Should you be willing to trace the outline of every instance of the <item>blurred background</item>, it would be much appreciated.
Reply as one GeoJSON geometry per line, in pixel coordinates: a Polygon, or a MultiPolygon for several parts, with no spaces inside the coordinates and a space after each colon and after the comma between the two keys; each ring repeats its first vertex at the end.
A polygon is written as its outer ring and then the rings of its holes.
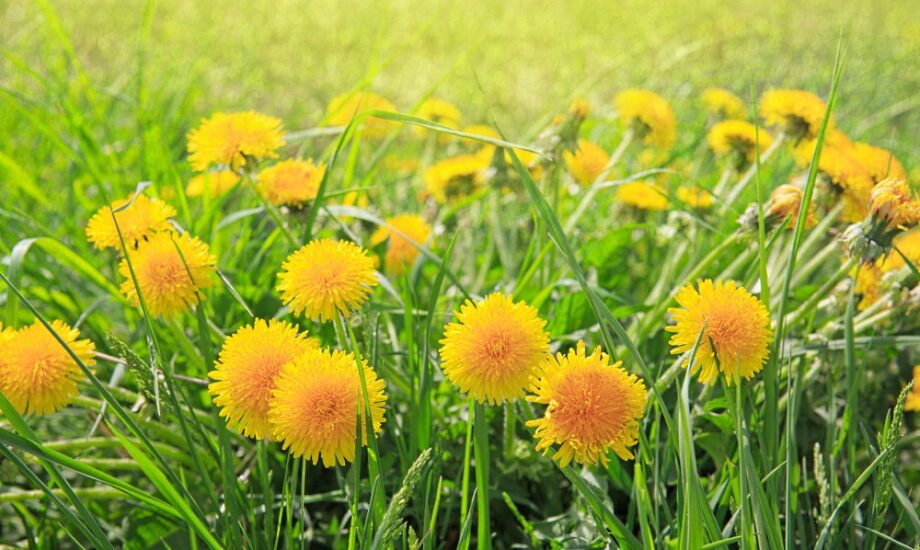
{"type": "Polygon", "coordinates": [[[768,87],[800,87],[827,97],[838,42],[845,44],[846,62],[837,116],[847,134],[892,150],[912,169],[918,156],[911,140],[920,128],[920,68],[920,3],[914,0],[847,1],[831,0],[743,2],[652,0],[610,2],[403,0],[371,1],[292,0],[241,2],[58,0],[46,3],[22,0],[0,3],[0,25],[6,58],[0,61],[0,77],[7,92],[42,100],[48,98],[35,78],[16,64],[24,64],[40,74],[67,66],[66,35],[89,82],[102,94],[125,95],[125,101],[136,101],[137,80],[145,79],[143,102],[168,102],[193,121],[214,111],[255,109],[281,117],[289,129],[306,128],[318,122],[329,99],[366,83],[405,111],[431,93],[459,104],[470,123],[494,119],[510,137],[525,139],[537,118],[563,109],[574,96],[585,96],[598,109],[608,108],[614,92],[626,87],[647,87],[669,98],[678,114],[695,108],[699,91],[706,86],[725,86],[745,98],[768,87]]]}

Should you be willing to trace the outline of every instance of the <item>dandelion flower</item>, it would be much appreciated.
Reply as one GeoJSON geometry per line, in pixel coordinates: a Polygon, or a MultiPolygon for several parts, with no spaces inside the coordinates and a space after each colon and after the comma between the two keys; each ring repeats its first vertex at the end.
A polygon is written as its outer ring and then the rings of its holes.
{"type": "Polygon", "coordinates": [[[668,204],[668,200],[665,191],[656,184],[640,182],[627,182],[616,187],[616,197],[619,201],[639,209],[646,210],[663,210],[667,208],[668,204]]]}
{"type": "MultiPolygon", "coordinates": [[[[803,194],[802,190],[792,185],[786,184],[777,187],[771,194],[767,207],[767,216],[774,217],[781,221],[789,219],[788,228],[791,229],[796,225],[801,205],[803,194]]],[[[816,224],[815,205],[811,201],[805,223],[805,228],[811,228],[816,224]]]]}
{"type": "Polygon", "coordinates": [[[579,341],[575,349],[549,359],[539,378],[532,383],[531,390],[534,395],[528,395],[526,400],[547,405],[545,416],[525,423],[536,428],[537,450],[547,452],[550,445],[561,444],[553,457],[563,468],[573,461],[584,465],[607,464],[610,448],[623,460],[633,459],[635,455],[627,448],[637,443],[639,420],[642,416],[647,397],[646,388],[641,380],[621,368],[621,361],[610,365],[608,356],[598,346],[591,355],[586,355],[584,342],[579,341]]]}
{"type": "Polygon", "coordinates": [[[326,467],[345,464],[353,460],[359,426],[362,445],[367,446],[367,417],[365,402],[369,404],[374,433],[379,433],[384,420],[384,405],[387,398],[384,392],[384,383],[364,361],[359,365],[354,355],[337,350],[329,351],[316,349],[307,351],[282,367],[270,400],[268,416],[274,438],[296,458],[302,457],[310,459],[315,465],[320,459],[326,467]],[[363,370],[364,386],[362,390],[359,368],[363,370]]]}
{"type": "Polygon", "coordinates": [[[666,149],[670,148],[674,144],[676,137],[676,126],[674,114],[667,102],[659,95],[647,90],[630,89],[619,93],[614,100],[617,110],[627,125],[631,125],[638,136],[643,139],[646,144],[666,149]]]}
{"type": "Polygon", "coordinates": [[[878,183],[885,179],[891,178],[907,180],[907,173],[903,166],[898,160],[890,151],[877,147],[863,143],[854,143],[850,152],[866,169],[875,183],[878,183]]]}
{"type": "Polygon", "coordinates": [[[677,190],[677,196],[679,200],[691,208],[704,209],[711,207],[713,200],[712,194],[708,191],[695,186],[680,186],[677,190]]]}
{"type": "Polygon", "coordinates": [[[188,144],[189,160],[196,171],[204,171],[213,165],[225,167],[235,171],[246,165],[248,159],[259,161],[277,156],[276,150],[284,145],[282,124],[279,119],[252,111],[234,113],[216,113],[211,118],[202,120],[198,128],[191,130],[188,134],[188,144]]]}
{"type": "Polygon", "coordinates": [[[378,284],[375,273],[373,260],[364,249],[352,242],[328,239],[321,239],[312,241],[291,254],[285,261],[279,274],[279,289],[283,302],[291,307],[295,315],[304,312],[312,320],[326,321],[333,320],[337,311],[347,317],[366,300],[373,287],[378,284]]]}
{"type": "Polygon", "coordinates": [[[253,324],[241,328],[224,341],[215,368],[209,375],[214,381],[210,383],[208,390],[216,405],[221,408],[220,415],[226,418],[229,425],[244,435],[257,439],[270,436],[271,427],[268,421],[269,400],[282,367],[309,350],[319,348],[318,342],[284,321],[256,319],[253,324]]]}
{"type": "Polygon", "coordinates": [[[723,88],[713,87],[704,90],[701,95],[701,99],[708,112],[721,118],[734,119],[743,119],[746,115],[746,110],[741,99],[731,92],[723,88]]]}
{"type": "Polygon", "coordinates": [[[209,251],[208,245],[187,233],[179,234],[169,231],[157,233],[139,242],[136,250],[129,251],[129,255],[137,280],[136,288],[127,259],[123,259],[119,266],[119,272],[125,279],[120,289],[135,307],[139,304],[138,287],[150,314],[154,316],[170,317],[187,310],[205,298],[202,290],[212,285],[211,275],[215,270],[216,259],[209,251]]]}
{"type": "Polygon", "coordinates": [[[385,260],[387,270],[395,274],[400,274],[413,263],[420,253],[416,246],[424,245],[431,236],[431,227],[421,216],[406,214],[386,219],[387,224],[398,232],[394,232],[388,227],[382,226],[375,231],[371,238],[371,244],[375,245],[389,240],[385,260]]]}
{"type": "Polygon", "coordinates": [[[761,369],[769,353],[768,346],[772,339],[769,316],[766,308],[760,300],[733,282],[704,280],[697,283],[697,289],[691,281],[679,291],[674,298],[682,308],[670,308],[669,312],[673,315],[677,325],[665,327],[668,331],[676,333],[670,339],[673,354],[680,354],[692,349],[702,329],[702,336],[697,350],[692,373],[701,369],[698,380],[707,384],[714,383],[721,369],[729,385],[743,377],[748,379],[761,369]]]}
{"type": "Polygon", "coordinates": [[[186,196],[191,197],[205,195],[218,196],[224,194],[236,185],[240,181],[240,176],[235,172],[231,170],[221,170],[221,171],[201,173],[195,176],[190,179],[186,187],[186,196]]]}
{"type": "Polygon", "coordinates": [[[544,328],[546,322],[538,317],[536,309],[522,302],[513,302],[511,298],[499,293],[493,293],[475,304],[467,300],[456,315],[457,321],[446,325],[441,350],[442,368],[448,379],[462,391],[480,402],[498,403],[503,400],[521,397],[531,377],[537,374],[548,354],[549,337],[544,328]]]}
{"type": "MultiPolygon", "coordinates": [[[[771,90],[763,94],[760,104],[760,114],[767,126],[775,126],[787,135],[797,141],[804,138],[814,139],[818,134],[827,108],[825,102],[813,94],[802,90],[771,90]]],[[[832,117],[828,124],[828,129],[833,129],[834,125],[832,117]]]]}
{"type": "Polygon", "coordinates": [[[112,218],[112,211],[120,209],[132,199],[127,199],[116,201],[110,206],[104,206],[95,213],[88,222],[85,230],[88,240],[98,249],[103,249],[108,247],[120,249],[121,245],[118,232],[119,228],[126,245],[133,246],[140,239],[156,231],[171,229],[169,218],[176,215],[176,209],[161,200],[141,194],[136,196],[129,206],[123,210],[115,212],[118,228],[112,218]]]}
{"type": "Polygon", "coordinates": [[[871,174],[856,158],[851,155],[849,150],[842,147],[827,146],[822,149],[818,168],[822,183],[829,186],[844,204],[841,219],[847,222],[856,222],[867,216],[869,199],[873,186],[871,174]]]}
{"type": "Polygon", "coordinates": [[[875,219],[893,229],[907,230],[920,223],[920,201],[914,196],[904,180],[886,179],[872,189],[869,202],[869,210],[875,219]]]}
{"type": "MultiPolygon", "coordinates": [[[[84,373],[73,358],[44,325],[38,321],[17,331],[0,329],[0,391],[16,408],[22,414],[48,414],[63,408],[78,394],[77,382],[84,379],[84,373]]],[[[49,324],[85,366],[93,366],[95,346],[91,340],[79,339],[79,331],[60,321],[55,320],[49,324]]]]}
{"type": "MultiPolygon", "coordinates": [[[[445,100],[434,98],[429,98],[423,102],[416,113],[418,117],[452,129],[459,129],[460,126],[461,114],[458,108],[453,104],[445,100]]],[[[428,135],[429,129],[419,126],[413,126],[413,131],[420,136],[428,135]]],[[[454,136],[447,134],[438,132],[438,140],[441,142],[449,142],[454,136]]]]}
{"type": "Polygon", "coordinates": [[[257,190],[273,205],[296,205],[315,198],[318,192],[320,183],[325,173],[326,165],[322,163],[317,165],[311,160],[300,160],[290,159],[278,163],[261,171],[258,176],[258,183],[257,190]]]}
{"type": "Polygon", "coordinates": [[[563,152],[563,157],[568,169],[576,181],[583,186],[589,186],[602,174],[610,159],[609,155],[599,146],[591,142],[584,140],[578,140],[578,148],[574,153],[567,150],[563,152]]]}
{"type": "MultiPolygon", "coordinates": [[[[333,126],[347,126],[355,117],[368,110],[396,111],[396,107],[388,100],[373,92],[359,92],[348,95],[339,96],[330,101],[327,109],[326,124],[333,126]]],[[[384,137],[392,127],[389,121],[370,116],[366,116],[362,123],[364,135],[373,138],[384,137]]]]}
{"type": "Polygon", "coordinates": [[[707,135],[707,140],[711,149],[716,155],[723,156],[727,155],[731,157],[735,168],[741,170],[755,161],[758,142],[761,152],[771,146],[773,141],[771,136],[766,130],[757,128],[754,124],[741,120],[725,120],[714,125],[707,135]]]}
{"type": "Polygon", "coordinates": [[[913,373],[914,385],[909,393],[907,394],[904,406],[905,410],[916,411],[920,411],[920,365],[914,366],[913,373]]]}
{"type": "Polygon", "coordinates": [[[491,152],[485,148],[480,153],[472,154],[462,154],[439,161],[426,169],[423,176],[427,191],[438,202],[443,204],[460,200],[474,193],[485,184],[485,173],[491,162],[491,152]]]}

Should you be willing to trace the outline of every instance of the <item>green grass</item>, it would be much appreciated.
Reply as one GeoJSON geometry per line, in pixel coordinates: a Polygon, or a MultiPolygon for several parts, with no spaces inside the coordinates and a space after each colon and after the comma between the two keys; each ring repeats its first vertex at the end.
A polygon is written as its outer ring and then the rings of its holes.
{"type": "Polygon", "coordinates": [[[785,147],[756,166],[738,200],[700,213],[676,202],[668,212],[639,212],[617,202],[608,186],[568,193],[565,166],[549,161],[535,180],[513,154],[506,166],[511,190],[489,190],[449,207],[419,200],[425,166],[476,145],[470,136],[422,122],[408,114],[430,94],[454,101],[468,123],[493,123],[505,138],[494,143],[547,152],[539,133],[576,97],[587,96],[594,109],[579,133],[610,151],[622,149],[613,178],[631,178],[641,171],[641,146],[615,116],[610,99],[625,87],[651,88],[669,99],[678,117],[678,137],[664,182],[713,188],[724,171],[705,146],[707,119],[697,99],[701,88],[720,84],[751,100],[770,87],[804,88],[826,98],[840,127],[854,138],[890,149],[910,170],[917,167],[919,29],[906,2],[886,1],[875,5],[775,2],[759,6],[633,1],[620,4],[392,2],[357,7],[323,0],[220,8],[166,0],[144,4],[66,0],[1,6],[0,111],[0,314],[5,327],[60,319],[77,326],[101,354],[72,405],[53,415],[22,417],[0,392],[0,545],[24,548],[507,548],[513,545],[552,548],[912,548],[920,544],[917,485],[920,481],[920,430],[897,397],[920,358],[916,298],[898,294],[892,307],[863,310],[833,238],[846,227],[829,215],[817,171],[797,169],[785,147]],[[600,346],[645,382],[650,394],[633,462],[613,458],[607,467],[559,466],[536,452],[528,421],[544,409],[522,400],[495,406],[475,404],[443,378],[437,352],[443,329],[464,300],[498,290],[537,307],[558,352],[581,340],[600,346]],[[277,444],[250,441],[227,429],[202,384],[224,339],[255,317],[294,321],[328,346],[351,350],[367,360],[388,386],[387,423],[347,467],[325,468],[286,455],[277,444]],[[221,273],[202,305],[171,320],[156,319],[121,296],[116,254],[91,248],[83,232],[90,215],[110,200],[130,196],[143,182],[178,209],[175,222],[210,245],[221,273]],[[390,215],[422,213],[437,229],[412,270],[388,280],[349,323],[314,323],[289,314],[274,288],[283,258],[314,236],[353,239],[378,254],[369,237],[390,215]],[[280,116],[291,134],[281,156],[317,157],[330,165],[317,199],[305,210],[274,209],[248,187],[218,197],[187,197],[186,132],[212,112],[250,109],[280,116]],[[738,280],[768,303],[776,337],[768,364],[751,382],[705,386],[685,371],[668,347],[668,312],[675,289],[700,277],[738,280]],[[367,87],[392,99],[400,113],[376,113],[395,122],[387,139],[370,140],[354,125],[340,132],[314,131],[330,98],[367,87]],[[795,176],[805,176],[806,203],[819,202],[819,227],[765,228],[762,206],[771,189],[795,176]],[[736,218],[750,203],[759,203],[757,232],[739,236],[736,218]],[[387,157],[419,158],[419,170],[403,175],[387,168],[387,157]],[[415,135],[414,125],[453,137],[449,145],[415,135]],[[343,194],[358,189],[368,202],[343,206],[343,194]]]}

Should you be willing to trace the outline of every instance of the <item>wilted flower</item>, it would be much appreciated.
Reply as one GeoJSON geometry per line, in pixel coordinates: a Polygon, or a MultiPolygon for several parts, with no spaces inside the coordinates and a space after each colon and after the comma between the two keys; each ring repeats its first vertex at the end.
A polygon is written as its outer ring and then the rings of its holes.
{"type": "Polygon", "coordinates": [[[647,144],[667,149],[674,145],[676,137],[676,126],[674,114],[666,100],[653,92],[646,90],[630,89],[619,93],[614,100],[618,113],[625,123],[631,126],[637,134],[647,144]]]}
{"type": "Polygon", "coordinates": [[[539,376],[532,384],[527,400],[547,405],[543,418],[527,421],[527,425],[536,428],[535,436],[539,441],[535,449],[546,452],[551,445],[561,444],[553,457],[563,468],[573,461],[586,465],[607,464],[610,448],[623,460],[635,458],[629,448],[637,443],[639,424],[646,403],[647,393],[643,382],[620,367],[621,361],[610,365],[608,356],[598,346],[591,355],[586,355],[584,342],[579,341],[575,349],[565,354],[560,353],[550,358],[539,376]]]}
{"type": "Polygon", "coordinates": [[[188,144],[189,160],[196,171],[204,171],[214,165],[236,170],[246,165],[248,158],[256,161],[277,157],[276,150],[284,145],[282,124],[279,119],[252,111],[236,113],[216,113],[211,118],[202,120],[198,128],[191,130],[188,135],[188,144]]]}
{"type": "Polygon", "coordinates": [[[538,317],[536,309],[522,302],[513,302],[510,297],[494,292],[481,301],[474,303],[468,300],[456,315],[458,319],[445,327],[441,350],[442,368],[447,378],[463,392],[480,402],[498,403],[503,400],[521,397],[531,377],[537,374],[549,352],[549,338],[544,329],[545,321],[538,317]]]}

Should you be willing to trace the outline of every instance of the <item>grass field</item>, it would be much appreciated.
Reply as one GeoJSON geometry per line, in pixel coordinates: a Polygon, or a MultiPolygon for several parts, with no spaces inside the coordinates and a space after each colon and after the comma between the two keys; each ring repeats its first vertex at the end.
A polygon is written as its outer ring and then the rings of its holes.
{"type": "Polygon", "coordinates": [[[920,27],[910,2],[576,2],[404,2],[148,3],[61,0],[0,4],[0,275],[0,548],[743,548],[917,548],[920,543],[920,388],[907,388],[920,361],[920,204],[917,199],[920,27]],[[734,92],[718,112],[702,96],[712,86],[734,92]]]}

